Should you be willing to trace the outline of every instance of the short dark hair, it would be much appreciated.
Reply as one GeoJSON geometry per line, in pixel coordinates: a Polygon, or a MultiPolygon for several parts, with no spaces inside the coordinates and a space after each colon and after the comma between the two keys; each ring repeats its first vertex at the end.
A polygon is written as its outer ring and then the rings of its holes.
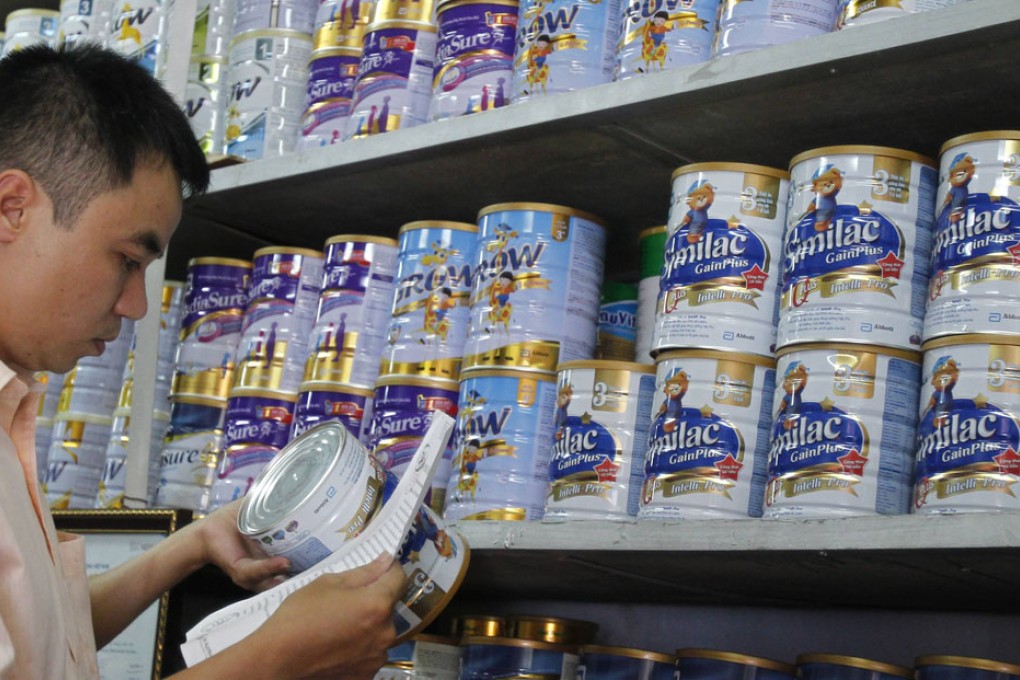
{"type": "Polygon", "coordinates": [[[58,50],[36,45],[6,55],[0,62],[0,170],[19,169],[31,175],[49,196],[54,204],[54,221],[68,227],[97,195],[129,185],[139,164],[168,162],[180,178],[185,197],[205,192],[210,181],[207,161],[180,106],[145,68],[112,51],[95,45],[79,44],[58,50]]]}

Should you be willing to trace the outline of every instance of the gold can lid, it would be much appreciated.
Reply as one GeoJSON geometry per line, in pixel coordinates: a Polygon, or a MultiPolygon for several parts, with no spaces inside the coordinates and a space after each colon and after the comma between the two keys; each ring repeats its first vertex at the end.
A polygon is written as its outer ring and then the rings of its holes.
{"type": "Polygon", "coordinates": [[[463,382],[469,379],[489,377],[501,377],[523,379],[532,379],[549,382],[556,382],[556,373],[539,369],[512,367],[501,367],[473,366],[462,370],[460,376],[460,381],[463,382]]]}
{"type": "Polygon", "coordinates": [[[671,180],[676,180],[679,176],[701,172],[728,172],[751,173],[790,180],[790,171],[771,167],[745,163],[727,162],[703,162],[681,166],[672,173],[671,180]]]}
{"type": "Polygon", "coordinates": [[[352,394],[364,397],[373,397],[374,390],[367,388],[350,385],[342,383],[323,380],[303,381],[299,386],[299,394],[311,392],[323,392],[352,394]]]}
{"type": "Polygon", "coordinates": [[[398,243],[396,239],[372,235],[346,234],[342,234],[330,237],[326,240],[324,245],[327,246],[339,243],[355,242],[362,243],[372,243],[397,247],[398,243]]]}
{"type": "Polygon", "coordinates": [[[808,653],[799,655],[796,660],[796,665],[809,664],[826,664],[851,667],[897,676],[909,679],[913,677],[913,669],[878,661],[858,657],[821,653],[808,653]]]}
{"type": "Polygon", "coordinates": [[[738,653],[699,648],[681,648],[676,651],[678,663],[688,658],[712,659],[732,663],[751,666],[793,674],[795,669],[793,665],[775,660],[738,653]]]}
{"type": "Polygon", "coordinates": [[[170,402],[177,403],[192,405],[206,406],[211,408],[224,409],[228,403],[226,399],[209,396],[189,394],[170,394],[170,402]]]}
{"type": "Polygon", "coordinates": [[[775,352],[777,359],[799,351],[835,351],[847,353],[876,354],[890,356],[911,362],[920,363],[922,357],[920,350],[908,350],[871,344],[839,342],[835,343],[813,342],[809,343],[799,343],[782,347],[775,352]]]}
{"type": "Polygon", "coordinates": [[[774,368],[776,363],[774,358],[765,356],[733,351],[713,349],[703,349],[693,348],[691,349],[666,349],[655,352],[654,356],[656,364],[669,360],[690,358],[695,359],[708,359],[732,361],[737,361],[767,368],[774,368]]]}
{"type": "Polygon", "coordinates": [[[366,34],[379,30],[390,29],[407,29],[427,33],[433,33],[437,32],[437,26],[427,21],[413,21],[401,19],[386,19],[381,21],[373,22],[367,25],[365,29],[366,34]]]}
{"type": "Polygon", "coordinates": [[[322,58],[333,57],[341,57],[345,56],[352,57],[360,57],[363,51],[361,48],[338,46],[334,47],[320,48],[313,51],[309,59],[310,63],[322,58]]]}
{"type": "Polygon", "coordinates": [[[495,5],[518,8],[520,4],[518,0],[439,0],[436,5],[436,14],[454,7],[477,4],[495,5]]]}
{"type": "Polygon", "coordinates": [[[993,130],[960,135],[952,138],[942,144],[939,151],[940,156],[950,149],[963,144],[980,141],[1009,140],[1020,140],[1020,130],[993,130]]]}
{"type": "Polygon", "coordinates": [[[203,256],[190,259],[187,265],[188,267],[213,265],[224,266],[230,266],[248,269],[253,268],[253,262],[240,259],[222,257],[208,256],[203,256]]]}
{"type": "Polygon", "coordinates": [[[236,397],[241,398],[249,397],[254,398],[274,399],[280,401],[297,402],[297,392],[245,387],[234,387],[229,392],[229,398],[232,399],[236,397]]]}
{"type": "Polygon", "coordinates": [[[557,372],[565,370],[578,369],[587,369],[624,370],[640,373],[654,374],[655,370],[654,365],[616,360],[591,360],[583,359],[581,360],[573,360],[558,364],[557,368],[557,372]]]}
{"type": "Polygon", "coordinates": [[[1020,336],[1013,334],[970,333],[965,334],[942,336],[924,342],[919,349],[923,352],[950,346],[967,345],[1009,345],[1013,346],[1020,345],[1020,336]]]}
{"type": "Polygon", "coordinates": [[[926,655],[915,658],[915,667],[939,665],[944,666],[955,666],[974,669],[985,670],[1013,675],[1020,675],[1020,665],[980,658],[945,655],[926,655]]]}
{"type": "Polygon", "coordinates": [[[112,427],[113,418],[94,414],[68,411],[57,412],[53,420],[55,422],[77,422],[105,427],[112,427]]]}
{"type": "Polygon", "coordinates": [[[253,254],[253,259],[265,256],[278,254],[285,255],[299,255],[313,258],[322,259],[325,255],[320,251],[307,248],[284,246],[271,246],[256,250],[253,254]]]}
{"type": "Polygon", "coordinates": [[[646,228],[640,231],[638,235],[639,241],[657,234],[661,233],[665,233],[667,229],[667,225],[660,225],[646,228]]]}
{"type": "Polygon", "coordinates": [[[675,656],[665,653],[645,650],[621,647],[597,645],[584,645],[581,650],[581,654],[599,654],[606,655],[621,656],[638,659],[650,660],[658,663],[671,664],[675,663],[675,656]]]}
{"type": "Polygon", "coordinates": [[[459,381],[439,378],[417,377],[413,377],[398,375],[389,375],[378,378],[375,383],[376,388],[393,385],[423,387],[428,387],[456,392],[459,388],[459,381]]]}
{"type": "Polygon", "coordinates": [[[824,156],[841,155],[871,155],[896,158],[917,162],[937,168],[935,161],[929,157],[912,151],[889,147],[866,145],[838,145],[808,150],[797,155],[788,163],[791,170],[798,164],[804,161],[824,156]]]}
{"type": "Polygon", "coordinates": [[[578,654],[580,650],[579,644],[557,644],[537,640],[512,637],[474,636],[465,636],[461,641],[461,646],[484,645],[533,649],[573,654],[578,654]]]}
{"type": "Polygon", "coordinates": [[[8,23],[13,19],[30,16],[36,16],[46,18],[60,19],[60,11],[37,8],[26,8],[13,11],[6,15],[6,20],[8,23]]]}
{"type": "Polygon", "coordinates": [[[439,220],[421,220],[403,224],[398,231],[398,235],[402,234],[409,231],[425,229],[444,229],[477,233],[478,229],[476,224],[462,222],[439,220]]]}
{"type": "Polygon", "coordinates": [[[481,209],[478,214],[479,221],[485,216],[496,212],[511,211],[528,211],[562,213],[581,218],[594,223],[605,229],[606,221],[602,218],[590,213],[561,205],[532,202],[510,202],[491,205],[481,209]]]}
{"type": "Polygon", "coordinates": [[[596,623],[587,621],[542,616],[520,615],[511,615],[508,619],[510,637],[541,641],[558,644],[572,644],[579,645],[591,642],[599,628],[596,623]]]}
{"type": "Polygon", "coordinates": [[[466,636],[471,637],[503,637],[507,628],[507,622],[504,617],[492,615],[464,615],[453,619],[451,626],[451,633],[456,637],[466,636]]]}
{"type": "Polygon", "coordinates": [[[233,37],[230,41],[228,46],[228,50],[233,50],[236,45],[245,42],[260,38],[284,38],[312,44],[313,40],[311,35],[298,30],[281,28],[259,28],[242,32],[233,37]]]}

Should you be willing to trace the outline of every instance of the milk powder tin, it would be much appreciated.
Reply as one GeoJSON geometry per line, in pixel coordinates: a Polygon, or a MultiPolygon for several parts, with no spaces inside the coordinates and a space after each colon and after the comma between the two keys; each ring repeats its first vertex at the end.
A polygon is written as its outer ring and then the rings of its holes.
{"type": "Polygon", "coordinates": [[[430,119],[434,121],[500,107],[510,103],[510,91],[514,70],[513,64],[518,20],[518,0],[443,0],[437,9],[438,35],[430,112],[430,119]]]}
{"type": "Polygon", "coordinates": [[[263,0],[236,0],[236,5],[233,29],[234,37],[249,31],[272,29],[286,29],[309,35],[313,33],[318,7],[318,0],[276,0],[270,3],[263,0]]]}
{"type": "Polygon", "coordinates": [[[635,361],[647,364],[653,364],[652,352],[656,310],[658,306],[667,232],[666,225],[644,229],[639,234],[640,278],[638,286],[638,309],[636,322],[635,361]]]}
{"type": "Polygon", "coordinates": [[[508,623],[505,617],[492,615],[461,615],[454,618],[451,623],[451,635],[455,638],[459,638],[475,636],[490,637],[509,637],[508,623]]]}
{"type": "Polygon", "coordinates": [[[939,513],[1020,510],[1014,488],[1020,477],[1020,339],[997,336],[964,335],[939,339],[925,344],[922,377],[925,383],[921,392],[914,476],[914,513],[939,513]]]}
{"type": "Polygon", "coordinates": [[[69,45],[87,42],[105,46],[109,34],[114,3],[112,0],[60,0],[60,15],[59,34],[56,40],[58,44],[69,45]]]}
{"type": "Polygon", "coordinates": [[[670,236],[666,242],[652,351],[695,346],[771,356],[775,344],[776,298],[780,268],[776,260],[782,250],[782,234],[789,188],[787,172],[756,165],[724,163],[705,163],[681,167],[673,173],[673,197],[668,226],[670,236]]]}
{"type": "Polygon", "coordinates": [[[232,34],[236,10],[237,0],[198,0],[197,3],[192,42],[191,58],[212,57],[223,58],[227,56],[228,44],[232,34]]]}
{"type": "Polygon", "coordinates": [[[211,492],[222,450],[226,400],[184,396],[177,396],[172,399],[170,419],[165,435],[159,459],[159,474],[155,496],[155,505],[159,507],[176,507],[190,509],[197,513],[205,513],[209,508],[211,492]]]}
{"type": "Polygon", "coordinates": [[[863,658],[830,654],[800,654],[796,660],[796,673],[798,680],[910,680],[913,676],[913,669],[863,658]]]}
{"type": "Polygon", "coordinates": [[[308,351],[308,339],[314,322],[323,274],[323,254],[317,251],[290,247],[269,247],[254,252],[252,273],[237,354],[234,387],[281,390],[296,392],[301,382],[308,351]]]}
{"type": "Polygon", "coordinates": [[[927,309],[924,320],[924,340],[952,334],[971,333],[1020,334],[1020,315],[1015,311],[1018,299],[1017,283],[1020,278],[1020,205],[1020,131],[995,131],[962,136],[946,142],[941,151],[940,174],[931,260],[931,274],[927,309]]]}
{"type": "Polygon", "coordinates": [[[1007,680],[1020,676],[1020,665],[980,658],[944,655],[927,655],[916,658],[914,666],[914,677],[918,680],[1007,680]]]}
{"type": "Polygon", "coordinates": [[[400,229],[395,292],[381,367],[382,375],[400,375],[421,376],[456,380],[460,373],[464,344],[469,326],[469,301],[471,289],[471,267],[474,259],[477,239],[477,228],[474,224],[440,221],[420,221],[406,224],[400,229]]]}
{"type": "Polygon", "coordinates": [[[387,663],[378,671],[373,680],[415,680],[415,678],[429,678],[429,680],[459,680],[460,647],[456,639],[434,635],[416,634],[408,641],[387,650],[387,663]]]}
{"type": "Polygon", "coordinates": [[[26,8],[13,11],[7,14],[4,25],[4,29],[7,36],[12,36],[18,34],[33,34],[41,37],[51,42],[56,40],[60,21],[60,12],[46,9],[26,8]]]}
{"type": "Polygon", "coordinates": [[[385,21],[407,21],[435,23],[435,5],[434,0],[375,0],[370,23],[377,23],[385,21]]]}
{"type": "Polygon", "coordinates": [[[765,497],[765,516],[770,518],[793,517],[821,518],[908,512],[917,420],[915,408],[919,395],[920,355],[904,350],[848,344],[809,344],[779,350],[768,472],[769,479],[765,497]]]}
{"type": "MultiPolygon", "coordinates": [[[[95,504],[95,508],[123,508],[125,496],[127,449],[131,436],[130,431],[130,411],[119,410],[114,412],[110,435],[100,479],[95,504]]],[[[170,415],[164,412],[155,412],[151,423],[148,473],[149,481],[145,500],[149,502],[155,491],[159,476],[159,458],[170,415]]]]}
{"type": "Polygon", "coordinates": [[[3,51],[0,56],[4,56],[33,45],[43,45],[52,46],[52,40],[34,33],[9,33],[5,35],[3,43],[3,51]]]}
{"type": "Polygon", "coordinates": [[[80,363],[63,376],[63,382],[56,408],[57,414],[66,413],[81,413],[104,417],[110,417],[116,405],[121,385],[121,375],[116,376],[110,371],[84,365],[80,363]]]}
{"type": "Polygon", "coordinates": [[[294,421],[290,436],[293,439],[320,423],[334,420],[340,422],[358,440],[364,442],[368,432],[372,409],[372,390],[335,383],[313,381],[301,383],[295,410],[294,421]]]}
{"type": "Polygon", "coordinates": [[[366,27],[370,21],[375,3],[371,0],[326,0],[320,3],[316,18],[313,40],[315,51],[340,47],[362,50],[363,40],[366,27]]]}
{"type": "Polygon", "coordinates": [[[48,455],[51,442],[52,432],[54,422],[52,417],[37,417],[35,423],[36,476],[40,484],[42,483],[45,478],[48,464],[48,455]]]}
{"type": "Polygon", "coordinates": [[[179,342],[180,332],[185,306],[185,284],[181,281],[165,280],[161,290],[160,324],[159,335],[159,348],[158,357],[160,361],[166,361],[172,364],[175,358],[177,343],[179,342]]]}
{"type": "Polygon", "coordinates": [[[509,637],[561,645],[584,645],[592,642],[599,627],[596,623],[582,620],[543,616],[512,614],[508,618],[509,637]]]}
{"type": "Polygon", "coordinates": [[[508,520],[541,519],[544,512],[556,397],[555,374],[517,369],[476,369],[465,371],[461,378],[455,451],[444,513],[445,519],[503,519],[508,520]]]}
{"type": "Polygon", "coordinates": [[[791,191],[783,253],[784,257],[777,348],[799,342],[855,342],[916,350],[920,345],[928,280],[936,173],[931,160],[911,152],[881,147],[842,146],[817,149],[800,154],[791,161],[791,191]]]}
{"type": "Polygon", "coordinates": [[[109,441],[113,418],[82,414],[59,413],[55,419],[47,461],[47,469],[43,482],[43,490],[51,509],[74,508],[90,508],[94,506],[105,459],[106,445],[109,441]]]}
{"type": "Polygon", "coordinates": [[[224,428],[223,451],[211,491],[210,510],[217,508],[245,495],[258,475],[288,442],[297,398],[296,392],[284,392],[238,388],[233,388],[227,403],[224,428]]]}
{"type": "Polygon", "coordinates": [[[786,0],[759,0],[751,3],[740,0],[721,0],[716,33],[713,45],[713,56],[725,56],[795,41],[804,38],[830,32],[835,29],[839,0],[800,0],[794,4],[786,0]]]}
{"type": "Polygon", "coordinates": [[[706,61],[711,58],[719,0],[623,0],[620,33],[616,48],[616,61],[615,80],[623,80],[633,77],[706,61]]]}
{"type": "Polygon", "coordinates": [[[361,56],[360,48],[330,48],[313,52],[309,66],[309,76],[305,108],[297,149],[302,150],[339,143],[343,138],[350,114],[356,78],[361,56]]]}
{"type": "Polygon", "coordinates": [[[596,339],[595,358],[604,360],[633,361],[636,350],[636,333],[638,302],[638,286],[612,281],[604,281],[602,288],[596,339]]]}
{"type": "Polygon", "coordinates": [[[371,24],[366,28],[362,56],[355,85],[351,112],[345,138],[354,139],[387,132],[400,128],[408,128],[427,122],[432,90],[432,80],[436,41],[436,28],[434,24],[421,21],[385,21],[371,24]]]}
{"type": "Polygon", "coordinates": [[[371,389],[377,377],[392,307],[394,282],[397,266],[397,243],[394,239],[357,235],[342,235],[329,238],[325,245],[325,260],[322,285],[313,332],[314,345],[307,359],[304,380],[338,382],[371,389]]]}
{"type": "Polygon", "coordinates": [[[165,66],[171,3],[166,0],[117,0],[113,7],[110,31],[106,44],[109,48],[138,63],[150,73],[158,78],[162,77],[165,66]]]}
{"type": "Polygon", "coordinates": [[[884,20],[947,7],[963,2],[965,0],[839,0],[839,7],[836,27],[840,30],[856,26],[873,23],[884,20]]]}
{"type": "Polygon", "coordinates": [[[575,678],[579,659],[579,647],[570,645],[559,645],[522,639],[485,637],[467,637],[462,642],[462,659],[460,680],[487,680],[491,678],[540,678],[552,680],[565,680],[575,678]]]}
{"type": "Polygon", "coordinates": [[[600,218],[569,208],[539,203],[507,203],[486,207],[479,214],[479,238],[473,274],[470,330],[464,350],[464,366],[505,366],[554,371],[558,363],[578,359],[589,359],[593,355],[606,236],[604,225],[600,218]]]}
{"type": "Polygon", "coordinates": [[[559,365],[556,409],[545,514],[545,520],[584,519],[628,519],[637,515],[644,472],[644,462],[655,384],[654,369],[650,366],[627,362],[599,361],[575,361],[559,365]]]}
{"type": "MultiPolygon", "coordinates": [[[[316,427],[291,442],[254,482],[238,512],[238,530],[270,554],[288,556],[295,573],[316,564],[365,529],[395,489],[397,482],[339,422],[327,422],[316,427]]],[[[458,589],[468,566],[469,549],[460,534],[447,530],[440,519],[422,505],[397,555],[407,578],[406,589],[397,603],[393,618],[399,642],[418,632],[434,619],[458,589]]]]}
{"type": "Polygon", "coordinates": [[[515,103],[546,95],[578,90],[611,81],[616,62],[615,49],[620,23],[620,0],[524,0],[520,5],[511,99],[515,103]]]}
{"type": "Polygon", "coordinates": [[[686,680],[792,680],[795,676],[795,669],[793,665],[769,659],[732,652],[693,648],[677,649],[677,673],[686,680]]]}
{"type": "Polygon", "coordinates": [[[193,132],[203,151],[207,155],[223,154],[225,121],[224,100],[224,74],[226,59],[217,57],[192,57],[189,67],[188,80],[186,88],[184,108],[193,132]]]}
{"type": "Polygon", "coordinates": [[[230,42],[229,63],[226,80],[226,122],[225,147],[228,154],[250,160],[278,157],[292,151],[298,135],[308,79],[308,63],[312,49],[311,34],[282,29],[265,29],[241,33],[230,42]]]}
{"type": "Polygon", "coordinates": [[[226,258],[203,257],[190,260],[187,269],[184,312],[181,323],[172,393],[179,396],[188,395],[215,397],[225,400],[232,385],[236,351],[248,298],[248,287],[252,266],[252,262],[226,258]]]}
{"type": "Polygon", "coordinates": [[[582,648],[579,675],[586,680],[674,680],[675,666],[675,659],[672,655],[637,649],[591,645],[586,645],[582,648]]]}
{"type": "Polygon", "coordinates": [[[706,350],[682,350],[659,354],[656,364],[656,391],[652,406],[652,420],[644,466],[644,482],[639,519],[683,518],[739,518],[760,516],[765,485],[769,443],[768,434],[775,378],[774,360],[762,356],[706,350]]]}
{"type": "MultiPolygon", "coordinates": [[[[366,444],[374,457],[388,470],[401,477],[414,455],[432,421],[434,412],[439,411],[456,418],[458,406],[458,385],[455,381],[387,376],[376,381],[371,422],[366,429],[366,444]]],[[[441,513],[444,505],[451,469],[452,450],[448,447],[436,469],[426,503],[441,513]]]]}

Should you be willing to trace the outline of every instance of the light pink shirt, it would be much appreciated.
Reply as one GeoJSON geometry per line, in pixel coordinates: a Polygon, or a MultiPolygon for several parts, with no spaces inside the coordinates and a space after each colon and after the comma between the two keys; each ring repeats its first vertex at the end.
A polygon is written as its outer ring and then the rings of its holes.
{"type": "Polygon", "coordinates": [[[86,577],[83,537],[56,532],[51,515],[36,478],[35,423],[42,386],[24,382],[0,361],[0,677],[4,680],[74,680],[99,678],[86,577]]]}

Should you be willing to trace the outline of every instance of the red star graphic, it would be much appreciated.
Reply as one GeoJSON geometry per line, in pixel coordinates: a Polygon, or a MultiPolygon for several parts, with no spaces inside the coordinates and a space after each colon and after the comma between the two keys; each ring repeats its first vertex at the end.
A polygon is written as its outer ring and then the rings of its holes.
{"type": "Polygon", "coordinates": [[[1000,472],[1008,474],[1020,476],[1020,457],[1014,449],[1011,447],[1004,452],[996,456],[992,457],[999,466],[1000,472]]]}
{"type": "Polygon", "coordinates": [[[755,289],[760,290],[764,290],[764,285],[769,275],[761,269],[756,262],[751,269],[741,272],[745,279],[745,287],[749,290],[755,289]]]}
{"type": "Polygon", "coordinates": [[[616,464],[607,456],[602,460],[604,461],[593,467],[598,476],[598,480],[600,483],[607,482],[612,482],[616,481],[618,471],[620,466],[616,464]]]}
{"type": "Polygon", "coordinates": [[[843,472],[851,474],[859,477],[863,475],[863,469],[868,460],[866,457],[861,456],[855,448],[843,456],[836,457],[842,466],[843,472]]]}
{"type": "Polygon", "coordinates": [[[1015,266],[1020,264],[1020,242],[1013,245],[1008,247],[1007,250],[1012,257],[1012,264],[1015,266]]]}
{"type": "Polygon", "coordinates": [[[881,267],[883,278],[894,278],[899,279],[903,265],[904,266],[905,262],[897,257],[891,250],[884,257],[876,261],[881,267]]]}
{"type": "Polygon", "coordinates": [[[725,458],[719,461],[714,464],[719,471],[719,479],[726,479],[737,480],[739,472],[744,465],[735,459],[732,455],[728,453],[725,458]]]}

